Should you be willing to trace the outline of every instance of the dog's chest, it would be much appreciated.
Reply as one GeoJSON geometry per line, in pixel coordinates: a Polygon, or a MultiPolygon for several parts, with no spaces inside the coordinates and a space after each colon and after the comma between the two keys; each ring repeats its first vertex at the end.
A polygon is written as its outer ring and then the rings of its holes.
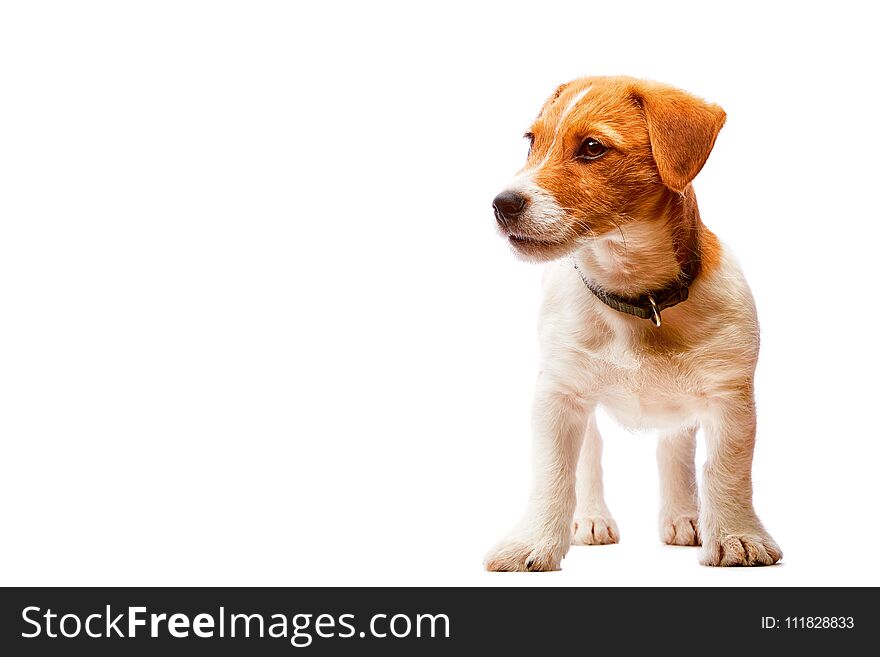
{"type": "Polygon", "coordinates": [[[705,404],[705,396],[701,391],[697,376],[691,372],[686,359],[679,359],[674,356],[648,355],[626,350],[621,354],[613,354],[613,360],[599,360],[588,357],[582,365],[588,381],[592,398],[603,407],[622,425],[632,429],[671,429],[693,423],[700,410],[705,404]],[[625,359],[623,367],[619,362],[625,359]]]}
{"type": "MultiPolygon", "coordinates": [[[[705,382],[697,359],[673,340],[657,333],[632,332],[632,323],[598,322],[595,317],[590,321],[579,320],[565,327],[566,322],[556,325],[559,330],[568,332],[568,336],[551,338],[551,342],[567,343],[572,349],[557,353],[560,361],[555,368],[577,387],[581,393],[607,409],[621,425],[635,429],[677,428],[693,422],[706,401],[705,382]]],[[[646,325],[646,331],[654,330],[646,325]]]]}
{"type": "Polygon", "coordinates": [[[612,415],[619,424],[631,429],[674,429],[694,423],[702,405],[699,397],[683,393],[674,389],[663,388],[662,384],[657,386],[620,386],[610,385],[604,388],[597,397],[598,403],[612,415]]]}

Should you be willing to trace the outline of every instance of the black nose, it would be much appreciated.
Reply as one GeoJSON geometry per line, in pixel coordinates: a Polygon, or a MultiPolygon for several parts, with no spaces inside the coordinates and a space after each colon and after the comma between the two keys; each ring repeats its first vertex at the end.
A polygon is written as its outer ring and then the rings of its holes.
{"type": "Polygon", "coordinates": [[[514,191],[507,190],[500,193],[494,198],[493,203],[496,219],[499,223],[506,226],[508,222],[514,220],[521,213],[525,206],[526,200],[524,196],[514,191]]]}

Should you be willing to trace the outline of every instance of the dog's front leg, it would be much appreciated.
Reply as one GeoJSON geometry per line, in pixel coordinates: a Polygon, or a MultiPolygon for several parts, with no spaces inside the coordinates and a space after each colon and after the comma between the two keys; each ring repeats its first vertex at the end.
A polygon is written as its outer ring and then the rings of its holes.
{"type": "Polygon", "coordinates": [[[572,523],[575,504],[575,469],[590,409],[581,397],[561,391],[540,377],[533,407],[533,484],[526,513],[515,529],[488,554],[485,560],[486,569],[492,571],[545,571],[558,570],[562,559],[570,548],[572,523]]]}
{"type": "Polygon", "coordinates": [[[617,526],[604,500],[603,474],[601,465],[602,439],[599,433],[594,412],[590,413],[586,423],[586,429],[578,462],[576,480],[577,502],[572,531],[574,545],[597,545],[619,543],[619,534],[617,526]]]}
{"type": "Polygon", "coordinates": [[[695,469],[696,425],[682,429],[661,433],[657,445],[657,460],[660,480],[661,500],[659,523],[660,537],[666,544],[688,546],[701,545],[698,529],[698,494],[695,469]]]}
{"type": "Polygon", "coordinates": [[[751,387],[746,385],[727,395],[715,398],[711,411],[702,422],[707,444],[707,459],[704,469],[699,525],[703,548],[700,560],[703,565],[718,566],[747,566],[770,565],[782,558],[782,551],[760,522],[753,508],[751,474],[756,425],[754,402],[751,387]]]}

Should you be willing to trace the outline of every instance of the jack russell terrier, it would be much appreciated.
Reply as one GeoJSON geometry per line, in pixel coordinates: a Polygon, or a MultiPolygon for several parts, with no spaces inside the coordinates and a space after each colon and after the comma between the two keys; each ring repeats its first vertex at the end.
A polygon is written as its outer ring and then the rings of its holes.
{"type": "Polygon", "coordinates": [[[700,563],[713,566],[754,566],[775,564],[783,554],[753,510],[751,472],[756,426],[754,375],[759,350],[759,330],[753,298],[737,263],[701,221],[691,182],[704,165],[727,115],[720,107],[664,84],[624,77],[590,77],[561,85],[546,102],[526,135],[531,147],[525,167],[492,202],[498,227],[518,257],[535,262],[555,261],[546,271],[539,326],[541,361],[533,408],[533,486],[525,514],[514,530],[487,555],[484,566],[491,571],[557,571],[570,546],[618,543],[620,533],[604,500],[601,461],[602,444],[593,412],[600,405],[626,428],[660,430],[657,454],[661,487],[660,537],[667,545],[702,545],[700,563]],[[700,426],[705,434],[707,454],[699,497],[695,474],[695,433],[700,426]]]}

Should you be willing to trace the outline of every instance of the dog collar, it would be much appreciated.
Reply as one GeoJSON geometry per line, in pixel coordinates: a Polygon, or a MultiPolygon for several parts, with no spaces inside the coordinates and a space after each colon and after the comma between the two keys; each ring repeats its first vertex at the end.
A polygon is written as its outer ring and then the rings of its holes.
{"type": "Polygon", "coordinates": [[[683,270],[679,278],[663,288],[643,294],[637,297],[625,297],[606,291],[585,276],[575,262],[573,263],[585,286],[601,301],[614,310],[641,318],[651,320],[655,327],[661,327],[661,311],[685,301],[689,294],[689,287],[693,281],[693,276],[683,270]]]}

